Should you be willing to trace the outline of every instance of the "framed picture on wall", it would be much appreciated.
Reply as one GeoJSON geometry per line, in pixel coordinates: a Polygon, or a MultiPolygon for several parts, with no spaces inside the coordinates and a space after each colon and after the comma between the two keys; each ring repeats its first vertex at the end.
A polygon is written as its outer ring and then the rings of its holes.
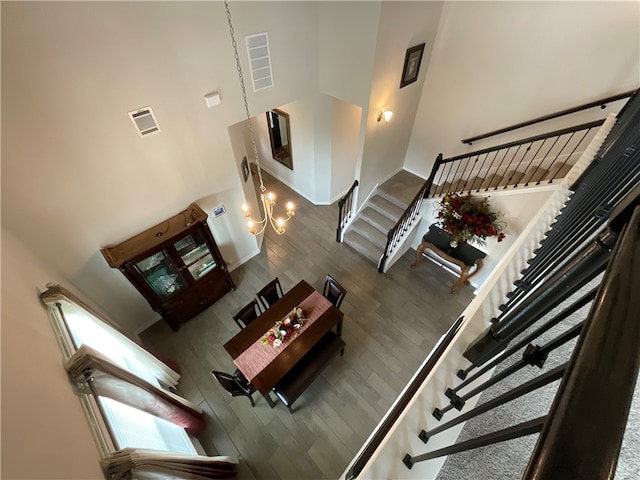
{"type": "Polygon", "coordinates": [[[407,49],[404,64],[400,85],[400,88],[402,88],[416,81],[417,81],[420,66],[423,53],[425,47],[425,43],[407,49]]]}
{"type": "Polygon", "coordinates": [[[249,177],[250,170],[249,169],[247,157],[245,155],[242,160],[241,165],[244,181],[246,183],[249,177]]]}

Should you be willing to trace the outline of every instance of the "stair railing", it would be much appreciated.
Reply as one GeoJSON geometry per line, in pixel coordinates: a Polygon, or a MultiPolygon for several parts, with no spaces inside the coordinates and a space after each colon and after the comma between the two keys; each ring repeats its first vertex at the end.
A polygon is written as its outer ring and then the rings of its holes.
{"type": "Polygon", "coordinates": [[[354,212],[354,193],[359,184],[358,180],[356,179],[348,191],[338,202],[338,225],[336,233],[336,241],[340,244],[343,240],[344,231],[352,219],[354,212]]]}
{"type": "MultiPolygon", "coordinates": [[[[441,196],[447,193],[456,193],[488,191],[535,184],[552,183],[555,179],[563,177],[588,146],[606,119],[602,119],[575,126],[557,130],[548,133],[445,159],[439,154],[432,168],[429,178],[421,188],[393,228],[388,231],[386,245],[378,263],[378,271],[382,273],[386,270],[386,263],[393,251],[402,241],[409,228],[419,216],[423,198],[441,196]]],[[[339,226],[338,235],[342,232],[339,226]]]]}
{"type": "MultiPolygon", "coordinates": [[[[598,288],[586,294],[500,356],[497,361],[501,363],[525,345],[522,358],[463,395],[458,395],[460,389],[469,386],[470,378],[454,389],[449,388],[445,393],[450,400],[450,406],[434,410],[433,415],[438,421],[452,408],[461,410],[467,400],[528,366],[543,367],[550,353],[579,336],[570,360],[434,428],[421,430],[417,437],[425,444],[435,435],[562,378],[548,414],[456,444],[418,455],[405,454],[403,462],[409,470],[418,462],[493,444],[536,433],[540,435],[523,477],[527,480],[548,480],[560,478],[586,478],[613,479],[640,365],[640,325],[637,321],[640,299],[635,293],[640,289],[640,193],[640,189],[621,202],[613,212],[607,227],[593,243],[599,248],[614,249],[603,280],[598,288]],[[594,306],[583,321],[578,322],[542,346],[529,343],[592,301],[594,306]]],[[[483,369],[495,366],[496,360],[491,360],[483,369]]],[[[574,293],[566,290],[565,299],[574,293]]]]}
{"type": "Polygon", "coordinates": [[[634,95],[599,150],[598,157],[577,182],[578,189],[568,202],[534,258],[547,267],[531,281],[521,282],[498,318],[493,319],[491,327],[470,344],[463,355],[472,365],[457,373],[463,382],[445,391],[450,405],[434,409],[433,415],[438,421],[452,409],[461,410],[468,401],[527,366],[542,368],[551,353],[579,336],[579,340],[569,361],[435,428],[421,431],[418,436],[425,444],[433,436],[562,377],[561,385],[547,415],[457,444],[419,455],[406,454],[402,462],[409,468],[419,462],[536,433],[542,432],[523,478],[536,480],[558,478],[613,478],[640,364],[640,326],[636,320],[640,301],[635,293],[640,286],[640,130],[640,97],[634,95]],[[507,349],[510,343],[604,271],[604,279],[598,289],[587,293],[507,349]],[[532,342],[593,301],[589,316],[542,345],[532,342]],[[523,357],[494,374],[490,379],[477,385],[483,375],[520,351],[523,357]],[[590,428],[584,429],[585,418],[589,418],[590,428]],[[469,372],[476,368],[476,372],[468,378],[469,372]]]}
{"type": "Polygon", "coordinates": [[[640,326],[638,322],[640,278],[638,266],[640,247],[640,207],[636,207],[618,242],[582,336],[568,366],[523,478],[542,480],[558,478],[560,471],[565,478],[588,478],[613,479],[640,366],[640,326]],[[567,455],[566,445],[571,445],[570,451],[577,455],[567,455]],[[587,417],[589,422],[587,429],[583,423],[587,417]]]}
{"type": "Polygon", "coordinates": [[[434,186],[431,190],[431,197],[440,196],[449,193],[477,192],[504,189],[508,187],[528,186],[532,184],[552,183],[554,179],[561,178],[589,144],[600,126],[604,123],[603,119],[511,142],[469,153],[463,154],[442,160],[438,174],[434,178],[434,186]]]}
{"type": "Polygon", "coordinates": [[[544,180],[550,184],[568,163],[572,159],[586,149],[599,128],[606,120],[599,120],[490,148],[445,159],[440,153],[434,163],[429,177],[394,226],[387,234],[387,242],[378,264],[378,271],[382,273],[386,270],[386,263],[393,250],[399,245],[408,229],[418,217],[424,198],[434,197],[455,192],[487,191],[510,186],[516,187],[521,183],[527,187],[531,181],[538,185],[544,180]],[[491,182],[496,177],[506,177],[504,182],[491,182]],[[547,172],[555,164],[555,173],[547,172]]]}
{"type": "Polygon", "coordinates": [[[574,288],[599,274],[606,263],[606,253],[594,248],[590,251],[583,250],[591,262],[580,263],[578,251],[600,230],[611,214],[611,210],[625,198],[640,194],[640,127],[640,96],[636,95],[629,101],[624,111],[605,140],[594,160],[572,188],[575,192],[565,206],[550,231],[540,245],[512,291],[507,295],[508,299],[500,308],[502,312],[494,321],[488,331],[468,348],[463,355],[472,363],[462,374],[467,373],[480,363],[502,350],[513,338],[530,325],[530,321],[544,311],[553,308],[557,303],[563,288],[574,288]],[[555,281],[555,287],[547,290],[534,287],[555,281]],[[573,284],[561,273],[564,269],[571,272],[573,284]],[[570,265],[579,263],[582,268],[570,270],[570,265]]]}
{"type": "MultiPolygon", "coordinates": [[[[524,478],[533,480],[560,478],[612,478],[640,364],[640,325],[637,321],[640,301],[636,293],[640,288],[640,130],[640,96],[634,95],[621,112],[591,165],[573,185],[575,191],[539,249],[534,262],[554,258],[521,298],[506,307],[498,318],[492,320],[492,326],[472,343],[464,355],[473,365],[457,373],[463,383],[444,391],[450,405],[432,410],[434,418],[440,420],[451,410],[461,410],[471,398],[528,366],[542,368],[549,355],[563,352],[561,348],[577,338],[577,345],[569,361],[434,428],[419,430],[418,438],[425,443],[434,435],[561,378],[562,382],[548,414],[465,442],[422,454],[406,454],[402,461],[408,469],[418,462],[535,433],[542,432],[524,478]],[[594,306],[586,318],[570,326],[556,337],[539,345],[532,343],[584,308],[591,302],[594,306]],[[480,385],[481,376],[519,352],[523,356],[480,385]],[[576,292],[605,270],[605,276],[599,287],[575,299],[576,292]],[[583,442],[585,419],[592,421],[595,412],[604,414],[583,442]],[[553,317],[540,326],[532,324],[555,309],[553,317]],[[577,244],[571,243],[574,236],[587,233],[585,240],[577,244]],[[514,343],[516,336],[531,327],[536,329],[514,343]],[[613,378],[614,388],[606,393],[605,402],[600,401],[600,392],[610,388],[613,378]],[[588,467],[583,470],[581,464],[588,456],[588,467]],[[578,416],[572,410],[575,401],[578,406],[578,416]],[[559,307],[567,298],[573,303],[559,307]],[[472,369],[477,369],[473,375],[467,376],[472,369]]],[[[383,441],[375,434],[378,444],[383,441]]],[[[367,443],[364,452],[371,450],[367,443]]]]}
{"type": "Polygon", "coordinates": [[[433,183],[433,179],[442,161],[442,154],[439,154],[432,169],[431,174],[414,197],[394,226],[387,233],[387,240],[385,248],[378,263],[378,272],[384,273],[387,260],[393,251],[402,241],[406,232],[413,223],[419,219],[424,198],[427,198],[433,183]]]}
{"type": "Polygon", "coordinates": [[[465,139],[461,140],[462,143],[471,145],[475,141],[487,138],[519,129],[528,126],[548,120],[568,115],[596,107],[605,108],[607,104],[619,100],[630,97],[634,94],[636,90],[632,90],[615,95],[603,98],[596,101],[583,104],[551,114],[539,117],[507,127],[465,139]]]}

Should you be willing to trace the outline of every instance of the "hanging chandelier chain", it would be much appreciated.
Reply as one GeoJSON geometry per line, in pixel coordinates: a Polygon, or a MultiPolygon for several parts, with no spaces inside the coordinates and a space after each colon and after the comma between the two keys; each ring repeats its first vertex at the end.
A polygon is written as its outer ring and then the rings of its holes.
{"type": "Polygon", "coordinates": [[[229,29],[231,37],[231,41],[234,52],[239,81],[243,98],[252,147],[259,179],[260,197],[260,202],[264,210],[264,218],[256,221],[250,218],[251,214],[248,205],[245,203],[241,206],[244,211],[244,216],[249,218],[247,224],[249,228],[249,232],[255,235],[260,235],[269,223],[278,235],[282,235],[285,231],[284,224],[295,214],[294,210],[294,206],[290,201],[287,205],[286,219],[279,218],[274,221],[273,214],[273,207],[275,203],[275,196],[271,193],[267,193],[262,178],[260,163],[248,102],[245,84],[231,17],[228,0],[224,0],[229,29]]]}
{"type": "Polygon", "coordinates": [[[264,186],[262,178],[258,153],[249,109],[243,74],[236,42],[234,32],[228,0],[224,0],[231,38],[240,85],[249,129],[251,143],[258,173],[261,195],[265,193],[266,189],[264,186]]]}

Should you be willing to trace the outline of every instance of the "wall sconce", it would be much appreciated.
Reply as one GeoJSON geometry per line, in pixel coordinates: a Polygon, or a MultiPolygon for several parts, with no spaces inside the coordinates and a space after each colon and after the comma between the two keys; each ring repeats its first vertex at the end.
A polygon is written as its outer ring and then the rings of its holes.
{"type": "Polygon", "coordinates": [[[382,123],[382,125],[386,125],[391,119],[393,115],[393,111],[384,111],[380,110],[377,114],[377,121],[378,123],[382,123]]]}

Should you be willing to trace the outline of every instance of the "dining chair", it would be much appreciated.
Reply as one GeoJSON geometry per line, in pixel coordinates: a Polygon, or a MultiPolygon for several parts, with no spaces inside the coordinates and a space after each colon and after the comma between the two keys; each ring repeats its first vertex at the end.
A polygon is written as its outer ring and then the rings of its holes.
{"type": "Polygon", "coordinates": [[[245,328],[247,326],[260,315],[261,311],[258,302],[254,299],[243,307],[236,313],[232,317],[241,329],[245,328]]]}
{"type": "Polygon", "coordinates": [[[340,308],[340,306],[345,296],[346,296],[347,290],[336,281],[331,275],[327,275],[325,281],[323,292],[323,296],[329,300],[336,308],[340,308]]]}
{"type": "Polygon", "coordinates": [[[274,303],[283,296],[282,289],[278,277],[276,278],[263,287],[257,294],[258,299],[262,305],[265,311],[274,303]]]}
{"type": "Polygon", "coordinates": [[[234,374],[232,375],[228,373],[215,370],[211,372],[213,376],[232,397],[239,396],[245,396],[250,399],[252,407],[255,405],[252,395],[256,390],[246,379],[239,370],[236,370],[234,374]]]}

